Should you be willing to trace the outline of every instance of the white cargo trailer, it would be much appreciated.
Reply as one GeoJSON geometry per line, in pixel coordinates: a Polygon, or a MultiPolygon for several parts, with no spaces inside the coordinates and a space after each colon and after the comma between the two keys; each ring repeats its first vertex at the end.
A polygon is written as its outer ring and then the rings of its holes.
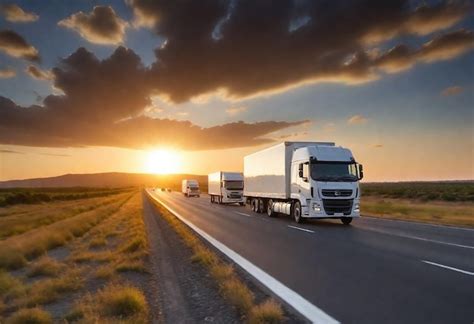
{"type": "Polygon", "coordinates": [[[273,216],[277,213],[292,215],[298,224],[307,218],[339,218],[345,224],[349,224],[353,217],[360,217],[360,198],[359,181],[363,176],[363,166],[357,163],[349,149],[335,146],[333,142],[284,142],[244,157],[244,196],[255,212],[266,212],[269,216],[273,216]]]}
{"type": "Polygon", "coordinates": [[[211,203],[238,203],[242,205],[245,205],[243,194],[244,181],[243,174],[238,172],[227,172],[219,171],[208,175],[208,192],[210,196],[211,203]]]}
{"type": "Polygon", "coordinates": [[[187,197],[191,197],[193,196],[200,197],[200,193],[199,184],[197,180],[189,179],[185,179],[183,180],[182,181],[182,193],[187,197]]]}

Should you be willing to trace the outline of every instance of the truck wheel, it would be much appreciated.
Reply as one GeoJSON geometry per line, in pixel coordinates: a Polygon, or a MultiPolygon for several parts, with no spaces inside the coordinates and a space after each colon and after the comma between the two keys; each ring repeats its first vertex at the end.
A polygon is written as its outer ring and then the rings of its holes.
{"type": "Polygon", "coordinates": [[[352,217],[343,217],[342,219],[341,217],[341,222],[345,225],[349,225],[352,221],[352,217]]]}
{"type": "Polygon", "coordinates": [[[213,203],[214,203],[214,197],[212,194],[210,197],[210,202],[213,203]]]}
{"type": "Polygon", "coordinates": [[[219,196],[218,199],[218,204],[222,204],[222,196],[219,196]]]}
{"type": "Polygon", "coordinates": [[[274,217],[275,215],[274,211],[273,210],[273,202],[271,199],[267,202],[267,206],[266,211],[268,216],[270,217],[274,217]]]}
{"type": "Polygon", "coordinates": [[[245,202],[240,202],[239,205],[241,206],[245,206],[245,202]]]}
{"type": "Polygon", "coordinates": [[[292,211],[293,217],[296,223],[301,223],[303,222],[301,205],[299,201],[296,201],[293,206],[293,210],[292,211]]]}
{"type": "Polygon", "coordinates": [[[265,203],[263,199],[258,199],[258,207],[257,212],[260,213],[264,213],[264,212],[266,208],[265,203]]]}
{"type": "Polygon", "coordinates": [[[251,208],[253,212],[258,212],[258,200],[256,199],[252,199],[251,202],[251,208]]]}

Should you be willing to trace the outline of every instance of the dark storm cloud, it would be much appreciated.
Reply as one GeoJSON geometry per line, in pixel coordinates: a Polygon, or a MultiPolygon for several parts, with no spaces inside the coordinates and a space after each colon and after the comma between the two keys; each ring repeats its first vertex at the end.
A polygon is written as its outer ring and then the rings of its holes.
{"type": "Polygon", "coordinates": [[[91,13],[78,12],[65,19],[58,22],[58,25],[64,27],[72,29],[76,31],[84,38],[90,42],[99,44],[112,45],[123,43],[124,40],[125,30],[128,25],[126,21],[117,16],[113,8],[109,6],[95,6],[91,13]]]}
{"type": "Polygon", "coordinates": [[[37,49],[28,43],[22,36],[11,30],[0,30],[0,50],[11,56],[16,57],[23,58],[32,61],[39,61],[39,55],[37,49]]]}
{"type": "Polygon", "coordinates": [[[0,97],[0,144],[59,147],[74,146],[107,146],[141,148],[162,144],[197,150],[250,146],[269,142],[265,135],[282,129],[300,124],[300,122],[278,122],[272,121],[249,124],[242,122],[233,123],[207,128],[202,128],[189,122],[161,119],[154,119],[143,116],[143,110],[150,102],[146,71],[137,55],[131,50],[119,47],[110,57],[102,61],[82,47],[61,62],[60,66],[53,69],[55,87],[64,92],[64,96],[52,95],[45,98],[42,106],[20,107],[7,98],[0,97]]]}
{"type": "MultiPolygon", "coordinates": [[[[445,2],[432,6],[411,7],[409,1],[402,0],[322,1],[252,1],[248,0],[234,1],[218,1],[174,2],[155,0],[128,0],[136,15],[136,24],[150,27],[167,41],[156,51],[157,61],[152,67],[151,80],[156,92],[176,102],[182,102],[197,96],[220,92],[228,98],[233,99],[280,91],[306,83],[323,82],[339,82],[348,84],[366,82],[380,77],[379,66],[381,59],[367,54],[368,46],[373,46],[401,35],[426,35],[451,26],[463,19],[470,11],[471,7],[462,2],[445,2]]],[[[429,49],[422,49],[417,57],[417,61],[428,61],[429,49]]],[[[399,55],[406,45],[402,46],[390,55],[399,55]]],[[[433,52],[433,60],[443,58],[433,52]]],[[[408,67],[414,60],[405,63],[408,67]]]]}

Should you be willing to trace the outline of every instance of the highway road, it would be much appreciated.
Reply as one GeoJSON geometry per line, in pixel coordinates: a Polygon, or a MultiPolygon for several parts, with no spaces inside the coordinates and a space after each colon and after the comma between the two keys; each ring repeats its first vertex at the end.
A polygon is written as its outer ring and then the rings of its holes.
{"type": "Polygon", "coordinates": [[[334,320],[343,323],[474,323],[474,230],[451,227],[387,220],[365,217],[354,220],[351,226],[343,226],[339,220],[320,220],[296,225],[288,215],[272,218],[252,212],[246,207],[211,204],[207,195],[196,198],[186,198],[178,192],[150,192],[151,195],[159,199],[189,222],[216,240],[234,251],[302,297],[334,320]]]}

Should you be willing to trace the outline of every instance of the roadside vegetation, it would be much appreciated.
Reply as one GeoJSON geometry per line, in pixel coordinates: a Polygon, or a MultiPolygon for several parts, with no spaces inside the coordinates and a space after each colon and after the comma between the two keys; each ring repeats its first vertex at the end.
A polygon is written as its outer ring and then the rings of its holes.
{"type": "Polygon", "coordinates": [[[362,194],[365,196],[372,196],[382,198],[407,199],[413,199],[425,202],[430,201],[463,202],[474,202],[474,181],[460,181],[456,182],[408,182],[386,183],[362,183],[361,186],[362,194]]]}
{"type": "Polygon", "coordinates": [[[284,313],[279,303],[272,299],[265,300],[260,303],[257,302],[254,295],[245,283],[241,280],[231,264],[226,262],[220,258],[199,239],[196,234],[159,203],[152,199],[151,200],[159,211],[161,216],[166,220],[182,239],[187,246],[193,251],[192,261],[197,262],[204,266],[215,281],[219,287],[222,296],[238,309],[248,323],[256,324],[271,323],[280,323],[284,321],[284,313]]]}
{"type": "MultiPolygon", "coordinates": [[[[84,323],[98,322],[117,323],[148,323],[148,305],[144,293],[149,275],[146,266],[148,249],[144,225],[142,218],[142,205],[140,191],[127,189],[110,196],[82,200],[82,209],[70,202],[57,201],[41,204],[43,217],[49,217],[46,225],[33,226],[20,234],[11,234],[0,243],[0,323],[51,323],[55,322],[84,323]]],[[[0,209],[3,215],[0,219],[9,217],[8,208],[12,210],[17,219],[17,223],[26,222],[36,214],[23,209],[27,207],[34,208],[39,205],[29,205],[20,210],[15,206],[0,209]]]]}
{"type": "Polygon", "coordinates": [[[10,188],[0,189],[0,207],[21,204],[34,204],[57,201],[63,201],[83,199],[98,197],[103,197],[120,193],[127,192],[135,189],[131,188],[81,188],[10,188]]]}
{"type": "Polygon", "coordinates": [[[361,211],[363,215],[385,218],[424,222],[436,224],[463,226],[474,227],[474,182],[470,181],[463,182],[429,182],[383,183],[365,183],[361,184],[361,189],[363,198],[361,202],[361,211]]]}

